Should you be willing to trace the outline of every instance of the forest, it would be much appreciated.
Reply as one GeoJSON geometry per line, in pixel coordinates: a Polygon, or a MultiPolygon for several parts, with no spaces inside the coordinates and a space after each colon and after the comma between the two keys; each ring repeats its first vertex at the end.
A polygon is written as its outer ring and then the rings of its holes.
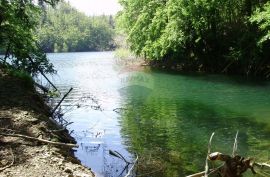
{"type": "Polygon", "coordinates": [[[53,65],[47,60],[46,52],[68,52],[91,51],[97,51],[112,50],[115,46],[113,41],[114,31],[114,20],[112,16],[95,16],[89,17],[70,6],[70,4],[57,0],[39,0],[37,4],[31,0],[22,1],[18,0],[11,1],[7,0],[0,0],[0,53],[4,55],[0,59],[0,64],[6,67],[7,65],[16,70],[22,70],[27,73],[36,74],[40,71],[46,73],[54,73],[53,65]]]}
{"type": "Polygon", "coordinates": [[[239,74],[249,76],[257,76],[265,78],[270,78],[270,54],[269,50],[270,44],[270,3],[265,0],[226,0],[222,1],[214,0],[212,1],[202,0],[120,0],[123,10],[117,15],[117,25],[127,36],[130,48],[136,55],[145,58],[152,66],[185,71],[194,71],[214,73],[239,74]]]}
{"type": "Polygon", "coordinates": [[[71,52],[94,51],[99,51],[110,50],[114,49],[113,37],[114,35],[114,21],[113,16],[92,16],[90,17],[72,7],[69,3],[61,2],[58,6],[54,8],[49,6],[45,8],[42,14],[41,20],[41,24],[37,31],[38,40],[41,47],[45,52],[71,52]]]}

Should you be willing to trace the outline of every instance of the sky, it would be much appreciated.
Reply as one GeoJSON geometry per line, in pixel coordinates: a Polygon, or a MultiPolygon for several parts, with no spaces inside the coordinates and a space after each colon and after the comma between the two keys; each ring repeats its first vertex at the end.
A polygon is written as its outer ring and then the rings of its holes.
{"type": "Polygon", "coordinates": [[[108,15],[112,15],[116,14],[120,9],[121,11],[121,7],[117,0],[67,0],[65,1],[69,1],[71,5],[80,11],[83,12],[88,15],[104,15],[102,14],[108,15]]]}

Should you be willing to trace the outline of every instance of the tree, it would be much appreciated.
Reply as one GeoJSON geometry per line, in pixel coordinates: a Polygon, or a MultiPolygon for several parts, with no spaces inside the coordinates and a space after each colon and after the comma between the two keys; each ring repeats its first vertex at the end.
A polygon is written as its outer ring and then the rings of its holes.
{"type": "Polygon", "coordinates": [[[39,5],[35,3],[31,0],[0,0],[0,48],[4,51],[5,55],[3,59],[2,57],[0,62],[6,65],[7,59],[9,59],[10,63],[15,69],[24,70],[30,73],[35,74],[40,71],[43,72],[53,72],[53,66],[49,62],[45,55],[37,43],[36,37],[34,34],[40,18],[39,15],[41,11],[41,4],[54,5],[59,1],[57,0],[39,0],[39,5]]]}
{"type": "Polygon", "coordinates": [[[97,16],[89,17],[70,6],[70,4],[64,2],[60,2],[56,8],[52,8],[48,7],[47,12],[44,16],[44,20],[43,20],[37,33],[40,44],[42,49],[47,52],[64,52],[87,51],[95,51],[110,50],[114,48],[113,40],[114,32],[113,22],[113,18],[108,16],[97,16]]]}
{"type": "MultiPolygon", "coordinates": [[[[262,1],[257,0],[253,1],[247,0],[227,0],[221,1],[215,0],[211,1],[205,0],[145,0],[141,1],[137,0],[121,0],[120,2],[124,9],[117,15],[117,23],[127,35],[130,48],[137,55],[142,56],[149,60],[154,64],[159,63],[164,67],[179,66],[183,70],[224,73],[237,73],[249,75],[265,75],[265,66],[269,66],[269,62],[265,61],[265,56],[268,56],[268,51],[257,46],[257,39],[260,32],[256,29],[256,25],[251,24],[249,20],[255,9],[263,4],[262,1]]],[[[268,30],[267,21],[267,13],[269,6],[265,5],[264,12],[258,11],[261,15],[256,17],[263,20],[259,22],[254,16],[253,21],[257,21],[260,29],[264,28],[264,32],[268,30]],[[264,14],[264,18],[260,17],[264,14]]],[[[265,38],[268,38],[266,33],[265,38]]]]}

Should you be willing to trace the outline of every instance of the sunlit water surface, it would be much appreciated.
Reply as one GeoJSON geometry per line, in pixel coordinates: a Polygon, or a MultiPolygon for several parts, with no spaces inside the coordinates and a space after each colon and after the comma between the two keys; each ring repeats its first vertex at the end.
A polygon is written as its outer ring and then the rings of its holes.
{"type": "Polygon", "coordinates": [[[123,176],[126,172],[121,173],[125,166],[125,161],[109,155],[109,150],[115,150],[119,152],[128,160],[133,161],[135,152],[139,155],[140,159],[136,172],[138,176],[162,176],[171,177],[183,176],[196,172],[203,171],[208,142],[211,132],[216,132],[212,144],[212,151],[219,151],[227,154],[231,154],[235,134],[239,129],[238,146],[239,155],[256,157],[259,161],[269,161],[270,155],[270,83],[261,81],[248,81],[242,78],[229,77],[213,75],[202,75],[198,76],[173,74],[153,71],[146,68],[143,72],[122,70],[116,64],[113,52],[92,52],[90,53],[69,53],[49,54],[48,56],[58,71],[58,75],[53,77],[54,82],[63,94],[73,87],[74,89],[63,103],[61,108],[65,114],[66,119],[74,123],[68,126],[70,130],[74,130],[73,135],[80,146],[76,152],[76,156],[81,160],[83,164],[89,167],[99,176],[123,176]]]}

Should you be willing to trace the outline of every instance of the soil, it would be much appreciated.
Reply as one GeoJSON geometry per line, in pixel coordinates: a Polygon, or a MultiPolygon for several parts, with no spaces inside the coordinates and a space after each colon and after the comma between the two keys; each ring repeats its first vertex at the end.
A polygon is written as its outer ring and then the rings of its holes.
{"type": "MultiPolygon", "coordinates": [[[[52,131],[60,128],[49,118],[50,108],[45,104],[40,94],[37,93],[31,80],[26,78],[11,76],[3,72],[0,67],[0,133],[11,134],[20,134],[52,141],[68,143],[76,143],[67,130],[63,131],[52,131]]],[[[94,175],[91,170],[81,165],[80,161],[74,157],[74,151],[68,147],[61,147],[34,141],[30,141],[23,138],[4,136],[0,136],[0,177],[60,177],[93,177],[94,175]]]]}

